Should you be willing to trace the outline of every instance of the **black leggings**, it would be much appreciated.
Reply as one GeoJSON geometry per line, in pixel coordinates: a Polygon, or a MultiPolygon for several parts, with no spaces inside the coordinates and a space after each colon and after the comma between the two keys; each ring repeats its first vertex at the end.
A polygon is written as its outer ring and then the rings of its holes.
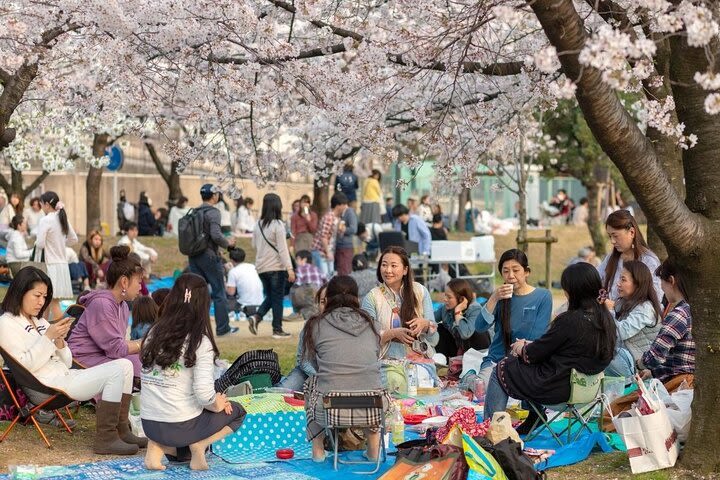
{"type": "Polygon", "coordinates": [[[438,324],[439,341],[436,347],[436,351],[445,355],[448,359],[452,357],[457,356],[471,348],[478,350],[487,349],[491,342],[490,335],[486,332],[474,332],[470,338],[463,340],[458,337],[457,338],[442,324],[438,324]]]}

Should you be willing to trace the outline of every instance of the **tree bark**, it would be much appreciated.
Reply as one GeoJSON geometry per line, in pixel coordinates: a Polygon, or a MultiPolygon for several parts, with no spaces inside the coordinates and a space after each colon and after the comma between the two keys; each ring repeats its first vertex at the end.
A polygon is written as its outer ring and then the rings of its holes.
{"type": "Polygon", "coordinates": [[[458,216],[457,223],[458,227],[458,231],[464,233],[466,230],[467,225],[466,220],[465,206],[470,198],[470,188],[462,188],[462,189],[459,195],[458,216]]]}
{"type": "Polygon", "coordinates": [[[682,157],[688,196],[686,205],[681,195],[672,186],[671,175],[664,171],[660,155],[668,154],[643,135],[614,92],[602,82],[600,72],[592,68],[579,66],[578,55],[587,37],[583,22],[570,0],[537,0],[531,5],[550,41],[561,54],[560,59],[564,73],[577,84],[576,98],[599,144],[619,169],[670,254],[685,270],[693,316],[693,335],[696,345],[696,381],[690,437],[683,453],[682,464],[696,472],[720,472],[720,458],[709,453],[720,447],[720,417],[716,412],[720,396],[720,384],[715,379],[720,363],[720,306],[717,301],[720,291],[720,271],[716,266],[720,248],[714,240],[720,233],[720,175],[716,160],[720,145],[720,117],[706,114],[703,104],[706,94],[693,79],[694,73],[708,71],[708,58],[714,58],[718,52],[717,40],[707,49],[689,48],[683,36],[671,37],[670,76],[678,120],[684,123],[688,133],[695,133],[700,139],[696,147],[683,152],[682,157]]]}
{"type": "Polygon", "coordinates": [[[145,142],[146,148],[159,174],[168,187],[169,192],[168,197],[168,205],[172,206],[176,205],[179,199],[183,195],[180,183],[180,174],[178,171],[179,163],[176,161],[172,161],[170,171],[168,172],[159,156],[159,155],[154,145],[150,142],[145,142]]]}
{"type": "MultiPolygon", "coordinates": [[[[97,168],[90,166],[86,180],[86,234],[94,230],[100,231],[101,225],[101,213],[100,190],[104,168],[97,168]]],[[[105,134],[94,134],[92,150],[94,157],[98,158],[105,155],[105,151],[109,144],[109,135],[105,134]]]]}
{"type": "Polygon", "coordinates": [[[589,181],[584,183],[587,193],[589,215],[588,216],[587,226],[593,243],[593,247],[598,257],[603,257],[606,253],[606,241],[603,229],[603,224],[600,219],[598,204],[599,198],[599,185],[597,181],[589,181]]]}

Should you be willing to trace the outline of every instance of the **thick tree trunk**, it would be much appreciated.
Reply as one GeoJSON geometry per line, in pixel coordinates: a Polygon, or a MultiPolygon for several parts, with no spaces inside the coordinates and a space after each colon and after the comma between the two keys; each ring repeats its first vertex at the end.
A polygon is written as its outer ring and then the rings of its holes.
{"type": "Polygon", "coordinates": [[[527,253],[528,248],[527,237],[528,230],[527,217],[527,195],[523,184],[518,191],[518,208],[519,230],[516,238],[517,248],[527,253]]]}
{"type": "Polygon", "coordinates": [[[588,207],[589,212],[587,224],[588,230],[593,243],[593,247],[598,257],[603,257],[606,253],[606,238],[604,232],[604,224],[601,222],[599,212],[599,184],[595,180],[583,183],[587,191],[588,207]]]}
{"type": "Polygon", "coordinates": [[[457,226],[459,232],[465,232],[467,224],[466,223],[466,210],[465,206],[470,198],[470,188],[462,188],[459,197],[458,213],[457,226]]]}
{"type": "MultiPolygon", "coordinates": [[[[700,138],[696,146],[683,152],[684,175],[687,194],[686,203],[691,211],[702,216],[707,221],[703,225],[705,235],[698,235],[688,249],[677,248],[669,238],[663,238],[671,256],[678,258],[688,271],[693,319],[693,335],[696,345],[696,382],[693,405],[693,420],[689,439],[684,452],[682,463],[684,467],[703,472],[720,472],[720,457],[708,452],[716,452],[720,446],[720,417],[717,413],[717,407],[720,402],[720,384],[717,380],[717,373],[720,366],[720,310],[720,271],[717,267],[720,247],[716,240],[720,234],[720,172],[717,167],[717,157],[720,150],[720,117],[705,113],[704,104],[707,93],[693,79],[695,73],[715,69],[713,64],[708,65],[708,58],[717,56],[720,48],[716,39],[708,49],[690,48],[684,37],[671,39],[672,57],[670,76],[679,121],[684,123],[688,132],[694,133],[700,138]]],[[[685,224],[684,218],[677,218],[678,223],[685,224]]]]}
{"type": "MultiPolygon", "coordinates": [[[[86,234],[94,230],[100,231],[101,223],[101,213],[100,190],[104,168],[97,168],[90,166],[86,181],[86,234]]],[[[93,144],[92,148],[94,157],[98,158],[104,155],[109,142],[109,136],[106,134],[95,134],[93,140],[93,144]]]]}
{"type": "Polygon", "coordinates": [[[329,181],[323,181],[319,186],[317,181],[314,181],[313,186],[313,197],[312,210],[316,212],[320,216],[327,212],[329,208],[329,192],[330,190],[329,181]]]}
{"type": "Polygon", "coordinates": [[[560,59],[564,73],[576,82],[578,102],[598,143],[619,169],[649,220],[666,246],[670,255],[684,268],[689,284],[689,301],[692,306],[694,339],[696,344],[696,382],[690,438],[683,453],[682,464],[697,473],[720,472],[720,457],[711,454],[720,448],[720,416],[716,412],[720,399],[720,384],[715,380],[720,363],[720,305],[716,300],[720,295],[720,270],[716,268],[720,247],[714,240],[720,233],[720,172],[717,168],[717,153],[720,149],[720,117],[706,114],[703,104],[707,95],[693,79],[694,73],[708,71],[708,59],[717,55],[718,46],[716,42],[708,49],[689,48],[683,35],[671,38],[670,75],[678,120],[685,124],[687,132],[696,134],[700,140],[695,147],[683,152],[683,165],[688,196],[686,205],[678,191],[673,188],[670,176],[664,169],[655,146],[639,129],[614,92],[602,82],[600,71],[579,65],[578,55],[586,40],[585,27],[571,0],[537,0],[531,5],[550,41],[561,54],[560,59]]]}

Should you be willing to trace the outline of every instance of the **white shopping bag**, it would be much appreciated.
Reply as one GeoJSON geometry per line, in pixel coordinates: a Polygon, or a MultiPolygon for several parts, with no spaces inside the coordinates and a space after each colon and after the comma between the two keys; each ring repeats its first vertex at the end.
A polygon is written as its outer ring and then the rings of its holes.
{"type": "Polygon", "coordinates": [[[688,389],[678,390],[670,394],[662,383],[657,379],[653,379],[649,385],[649,389],[657,394],[658,398],[662,400],[666,407],[668,416],[671,424],[677,433],[679,442],[682,444],[686,442],[689,435],[690,426],[692,414],[691,410],[691,406],[694,394],[694,389],[688,389]]]}
{"type": "Polygon", "coordinates": [[[638,377],[638,384],[642,396],[655,413],[642,415],[634,408],[611,419],[617,431],[621,436],[626,446],[632,473],[635,474],[673,467],[679,455],[679,442],[676,434],[670,422],[665,405],[655,392],[648,390],[638,377]]]}

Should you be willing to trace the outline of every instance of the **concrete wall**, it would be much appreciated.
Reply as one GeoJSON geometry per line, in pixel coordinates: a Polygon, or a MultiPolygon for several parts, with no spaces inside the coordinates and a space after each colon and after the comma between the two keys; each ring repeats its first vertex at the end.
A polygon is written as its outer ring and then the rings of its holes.
{"type": "MultiPolygon", "coordinates": [[[[108,224],[113,234],[117,231],[116,210],[119,191],[124,189],[129,201],[136,203],[142,190],[153,200],[153,207],[164,207],[168,196],[168,188],[158,174],[141,174],[104,172],[100,191],[101,221],[108,224]]],[[[57,192],[60,198],[64,202],[71,224],[78,234],[84,235],[86,223],[86,182],[87,172],[57,172],[48,177],[32,196],[51,190],[57,192]]],[[[243,194],[255,200],[254,208],[258,217],[264,194],[272,191],[280,196],[283,202],[283,210],[289,212],[292,201],[306,193],[312,196],[312,183],[280,183],[261,189],[251,182],[247,181],[243,185],[243,194]]],[[[201,204],[199,189],[205,183],[212,183],[212,179],[202,178],[196,175],[182,175],[181,184],[184,195],[188,197],[190,207],[201,204]]],[[[23,180],[27,184],[37,177],[38,173],[26,172],[23,180]]],[[[234,205],[229,201],[230,211],[234,211],[234,205]]]]}

